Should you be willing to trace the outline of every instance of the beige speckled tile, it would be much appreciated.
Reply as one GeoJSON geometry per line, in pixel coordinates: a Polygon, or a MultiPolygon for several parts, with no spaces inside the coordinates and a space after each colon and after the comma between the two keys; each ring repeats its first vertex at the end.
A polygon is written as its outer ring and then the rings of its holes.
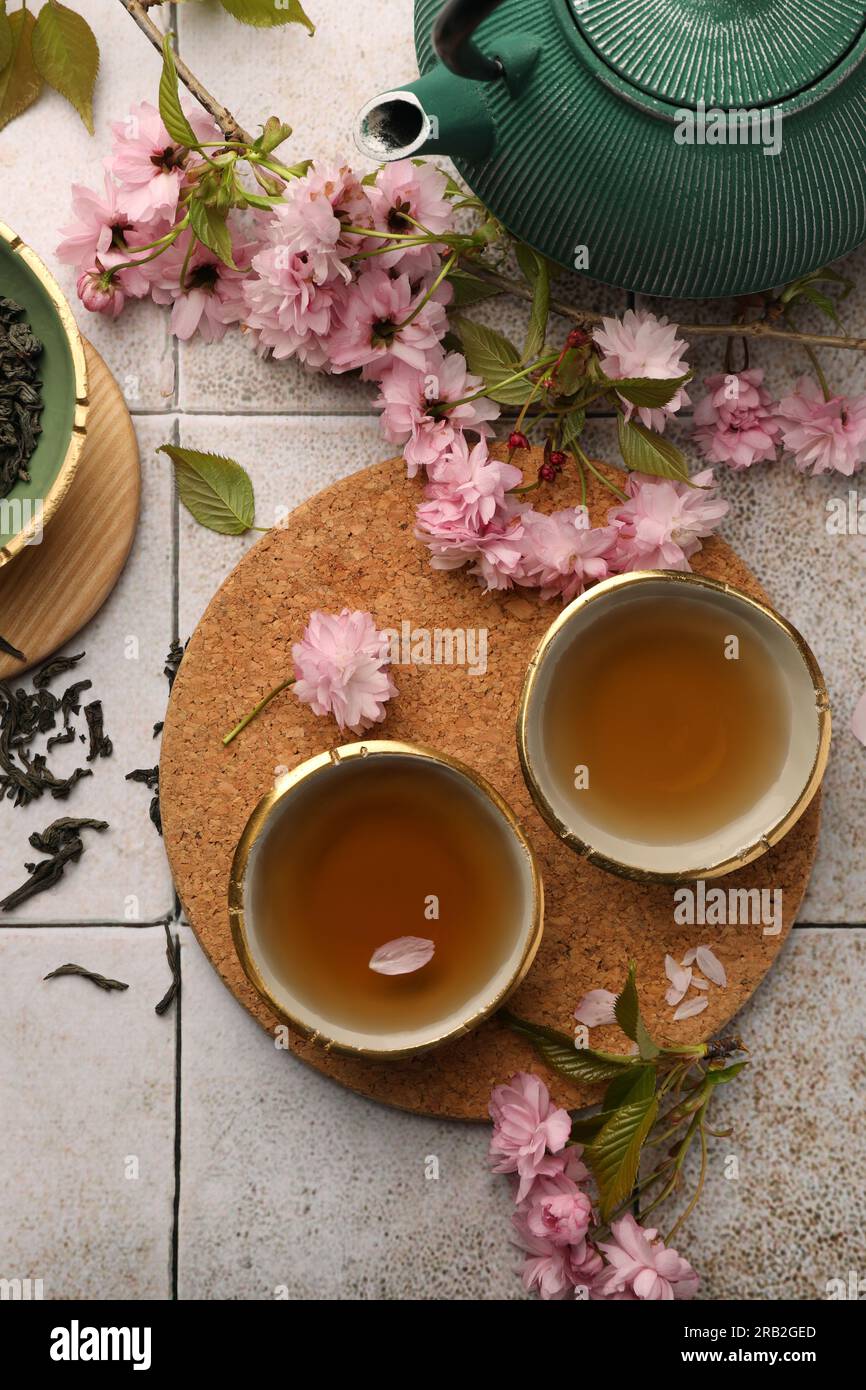
{"type": "Polygon", "coordinates": [[[181,1207],[180,1205],[179,1298],[270,1299],[283,1287],[292,1299],[480,1299],[520,1297],[523,1289],[512,1272],[518,1260],[509,1242],[510,1201],[507,1184],[486,1171],[487,1135],[483,1127],[425,1120],[382,1108],[341,1089],[281,1050],[235,1002],[212,969],[188,929],[183,929],[183,1029],[181,1207]]]}
{"type": "MultiPolygon", "coordinates": [[[[169,408],[175,377],[174,354],[165,312],[150,304],[131,304],[116,321],[86,311],[76,299],[74,270],[55,260],[60,228],[70,220],[70,187],[75,182],[101,189],[103,176],[102,162],[110,148],[109,122],[121,119],[133,104],[145,99],[156,102],[161,60],[115,0],[76,0],[76,9],[86,17],[96,34],[102,57],[95,93],[94,113],[95,135],[91,137],[75,112],[60,96],[46,88],[31,108],[0,131],[0,217],[33,247],[56,277],[70,301],[81,329],[106,358],[132,409],[163,410],[169,408]]],[[[153,11],[157,24],[165,22],[157,9],[153,11]]]]}
{"type": "MultiPolygon", "coordinates": [[[[88,831],[86,851],[79,863],[70,865],[59,883],[8,914],[9,920],[42,922],[153,920],[173,909],[173,888],[161,841],[147,817],[151,794],[143,786],[125,781],[128,771],[156,764],[160,747],[152,736],[152,725],[164,716],[168,692],[163,667],[173,631],[172,523],[174,504],[171,465],[155,448],[170,436],[170,419],[138,416],[135,421],[142,466],[142,508],[138,534],[127,565],[104,607],[64,650],[68,653],[87,652],[76,674],[55,680],[54,689],[61,691],[74,680],[92,679],[92,688],[82,699],[102,699],[106,732],[114,743],[111,757],[94,761],[93,776],[78,783],[66,802],[58,803],[45,796],[23,808],[0,802],[0,824],[3,828],[1,896],[25,879],[24,863],[35,858],[27,837],[61,815],[106,819],[111,827],[100,834],[88,831]]],[[[83,763],[86,746],[79,743],[56,748],[49,762],[62,776],[83,763]]]]}
{"type": "MultiPolygon", "coordinates": [[[[696,1212],[675,1241],[702,1275],[704,1298],[761,1300],[826,1298],[828,1280],[847,1280],[850,1269],[866,1276],[866,1207],[862,1179],[866,1158],[866,1106],[863,1099],[866,1064],[861,984],[866,963],[866,929],[795,929],[768,979],[736,1020],[736,1028],[751,1051],[751,1066],[736,1081],[722,1088],[712,1127],[734,1130],[730,1139],[711,1139],[706,1189],[696,1212]]],[[[697,1170],[690,1158],[685,1179],[693,1184],[697,1170]]]]}
{"type": "Polygon", "coordinates": [[[169,984],[162,929],[71,928],[0,929],[0,1049],[4,1061],[0,1071],[0,1160],[6,1197],[0,1210],[0,1278],[42,1279],[45,1299],[164,1299],[170,1297],[170,1243],[172,1230],[175,1030],[173,1013],[157,1018],[153,1008],[169,984]],[[80,977],[42,981],[45,974],[69,961],[130,984],[128,991],[107,993],[80,977]]]}
{"type": "MultiPolygon", "coordinates": [[[[487,1127],[430,1121],[386,1110],[343,1090],[276,1048],[230,997],[185,928],[184,971],[183,1124],[179,1296],[266,1299],[282,1286],[292,1298],[521,1298],[511,1238],[509,1184],[486,1171],[487,1127]],[[439,1179],[425,1178],[433,1157],[438,1161],[439,1179]]],[[[724,1095],[718,1127],[734,1126],[734,1138],[712,1142],[707,1194],[679,1244],[702,1275],[704,1298],[820,1298],[827,1280],[864,1266],[862,1185],[856,1181],[865,1159],[862,1101],[863,1045],[859,999],[866,931],[796,930],[772,973],[736,1024],[751,1050],[752,1072],[724,1095]],[[738,1158],[739,1180],[724,1177],[727,1155],[738,1158]]]]}
{"type": "MultiPolygon", "coordinates": [[[[230,417],[184,416],[181,422],[181,442],[189,447],[228,454],[244,465],[250,474],[255,488],[257,525],[270,526],[305,499],[352,472],[394,455],[395,450],[380,435],[378,421],[372,418],[308,417],[230,417]]],[[[189,636],[220,583],[259,536],[254,532],[242,537],[225,537],[203,530],[181,506],[179,556],[179,628],[182,640],[189,636]]]]}

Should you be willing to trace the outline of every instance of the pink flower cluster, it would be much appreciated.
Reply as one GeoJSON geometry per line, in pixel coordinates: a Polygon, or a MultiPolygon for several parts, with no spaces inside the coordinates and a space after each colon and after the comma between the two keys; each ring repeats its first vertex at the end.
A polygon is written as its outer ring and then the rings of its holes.
{"type": "Polygon", "coordinates": [[[525,1253],[522,1274],[524,1286],[546,1300],[580,1297],[596,1300],[636,1301],[692,1298],[699,1280],[687,1261],[665,1246],[654,1229],[641,1228],[630,1213],[611,1224],[609,1241],[593,1240],[594,1207],[585,1186],[590,1178],[578,1145],[568,1145],[572,1127],[567,1111],[554,1106],[544,1083],[535,1075],[519,1072],[506,1084],[493,1088],[489,1109],[494,1127],[489,1152],[493,1171],[516,1175],[514,1224],[518,1244],[525,1253]]]}
{"type": "Polygon", "coordinates": [[[370,613],[346,608],[335,615],[313,611],[301,640],[292,647],[295,675],[293,693],[317,715],[333,715],[341,731],[348,729],[357,734],[384,720],[386,702],[398,693],[388,669],[390,659],[387,638],[377,629],[370,613]]]}
{"type": "Polygon", "coordinates": [[[763,370],[753,369],[734,374],[711,376],[704,381],[709,393],[694,410],[695,439],[706,459],[741,471],[757,462],[775,460],[780,444],[784,453],[791,456],[799,470],[817,474],[835,470],[849,477],[866,461],[866,393],[851,399],[835,395],[827,399],[819,384],[808,376],[800,379],[790,395],[775,403],[763,384],[763,370]]]}

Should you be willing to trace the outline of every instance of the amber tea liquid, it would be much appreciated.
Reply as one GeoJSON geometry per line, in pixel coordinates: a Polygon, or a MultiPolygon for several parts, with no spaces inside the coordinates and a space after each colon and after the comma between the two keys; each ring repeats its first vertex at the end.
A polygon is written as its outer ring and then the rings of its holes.
{"type": "Polygon", "coordinates": [[[253,890],[253,906],[259,939],[274,971],[308,1007],[342,1028],[380,1032],[421,1029],[447,1017],[485,987],[514,950],[524,924],[527,895],[519,854],[504,818],[463,777],[433,762],[390,755],[354,759],[310,777],[283,804],[260,844],[253,890]],[[368,968],[374,950],[401,936],[425,937],[436,944],[432,961],[411,974],[383,976],[368,968]]]}
{"type": "Polygon", "coordinates": [[[778,776],[788,751],[791,720],[789,697],[764,640],[749,621],[692,596],[637,597],[587,626],[559,657],[547,691],[542,714],[544,757],[562,796],[592,822],[615,835],[652,844],[672,844],[699,839],[723,828],[751,809],[778,776]]]}

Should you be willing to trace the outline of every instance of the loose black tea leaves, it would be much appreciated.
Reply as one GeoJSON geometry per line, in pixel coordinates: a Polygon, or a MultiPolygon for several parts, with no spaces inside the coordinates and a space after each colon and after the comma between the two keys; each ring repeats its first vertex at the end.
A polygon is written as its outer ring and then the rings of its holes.
{"type": "Polygon", "coordinates": [[[150,805],[149,812],[151,821],[161,836],[163,832],[162,827],[159,794],[159,769],[158,765],[151,768],[136,769],[127,774],[125,780],[142,784],[154,792],[150,805]]]}
{"type": "Polygon", "coordinates": [[[0,651],[18,661],[22,662],[27,659],[23,653],[4,637],[0,636],[0,651]]]}
{"type": "Polygon", "coordinates": [[[166,993],[155,1007],[155,1012],[161,1016],[166,1012],[175,998],[179,995],[181,986],[180,947],[179,937],[172,934],[168,924],[165,924],[166,942],[166,956],[172,975],[172,981],[166,993]]]}
{"type": "Polygon", "coordinates": [[[55,658],[44,664],[38,669],[33,678],[34,688],[39,689],[46,687],[55,676],[66,672],[73,668],[86,655],[83,651],[73,656],[55,658]]]}
{"type": "Polygon", "coordinates": [[[127,983],[112,979],[74,963],[69,963],[59,967],[45,976],[43,980],[49,980],[64,976],[74,975],[83,977],[91,981],[101,989],[107,991],[124,991],[130,987],[127,983]]]}
{"type": "Polygon", "coordinates": [[[5,912],[12,911],[33,896],[51,887],[61,879],[68,863],[77,862],[86,848],[79,832],[86,828],[101,831],[108,828],[108,822],[89,819],[62,818],[50,824],[44,831],[32,833],[28,840],[33,847],[50,856],[38,862],[24,864],[29,876],[22,885],[0,901],[0,910],[5,912]]]}
{"type": "Polygon", "coordinates": [[[104,732],[103,723],[103,710],[101,701],[96,700],[84,707],[84,713],[87,725],[90,743],[87,761],[92,762],[98,757],[109,757],[114,749],[111,741],[104,732]]]}
{"type": "Polygon", "coordinates": [[[169,691],[171,691],[174,681],[185,651],[185,643],[183,646],[177,638],[173,639],[165,662],[164,673],[168,679],[169,691]]]}
{"type": "Polygon", "coordinates": [[[20,305],[9,299],[0,298],[0,498],[4,498],[18,481],[30,482],[28,464],[35,450],[41,430],[39,419],[42,408],[41,382],[38,376],[38,361],[42,351],[42,343],[33,333],[28,323],[20,317],[24,312],[20,305]]]}

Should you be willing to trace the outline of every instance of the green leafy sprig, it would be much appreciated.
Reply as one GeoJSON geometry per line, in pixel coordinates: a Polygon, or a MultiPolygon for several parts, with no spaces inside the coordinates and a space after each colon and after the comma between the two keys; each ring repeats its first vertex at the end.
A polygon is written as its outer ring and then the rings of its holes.
{"type": "Polygon", "coordinates": [[[621,1054],[580,1047],[570,1036],[517,1018],[505,1011],[502,1016],[513,1030],[529,1038],[542,1062],[560,1075],[577,1084],[606,1087],[598,1110],[593,1114],[577,1113],[572,1120],[571,1142],[584,1145],[584,1155],[598,1187],[600,1220],[607,1224],[629,1205],[642,1221],[681,1187],[684,1162],[694,1142],[701,1150],[701,1172],[691,1200],[666,1236],[667,1240],[693,1210],[702,1189],[707,1166],[707,1135],[721,1136],[709,1127],[707,1114],[718,1087],[733,1080],[747,1065],[746,1058],[728,1063],[730,1056],[747,1051],[738,1037],[676,1047],[661,1045],[652,1038],[642,1017],[632,961],[624,987],[615,1002],[615,1017],[621,1031],[635,1046],[634,1054],[621,1054]],[[649,1172],[641,1174],[643,1156],[656,1148],[662,1153],[649,1172]],[[651,1200],[640,1210],[640,1203],[651,1194],[651,1200]]]}

